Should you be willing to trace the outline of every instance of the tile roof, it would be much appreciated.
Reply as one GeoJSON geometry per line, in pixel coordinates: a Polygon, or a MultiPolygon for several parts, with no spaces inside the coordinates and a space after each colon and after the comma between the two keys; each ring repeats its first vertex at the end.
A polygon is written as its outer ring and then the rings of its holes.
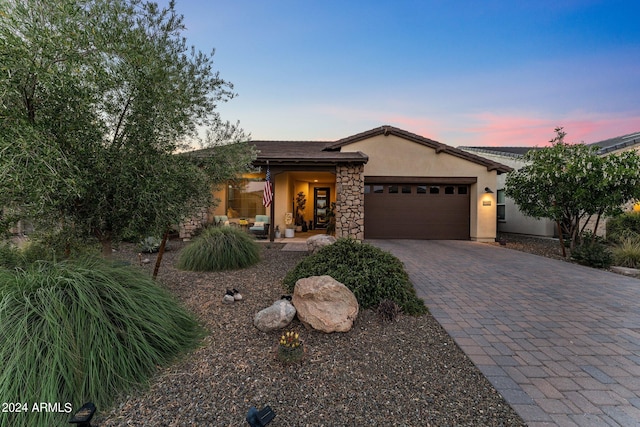
{"type": "Polygon", "coordinates": [[[466,150],[482,153],[499,155],[507,157],[520,157],[532,150],[538,150],[542,147],[506,147],[470,146],[462,146],[457,148],[467,151],[466,150]]]}
{"type": "MultiPolygon", "coordinates": [[[[499,173],[509,172],[513,169],[502,164],[442,143],[390,126],[383,126],[335,141],[291,141],[263,140],[249,141],[255,146],[257,153],[256,164],[264,164],[268,161],[285,165],[314,165],[342,163],[364,163],[368,162],[368,156],[361,152],[342,152],[339,148],[352,143],[380,135],[394,135],[432,148],[438,153],[446,153],[486,167],[490,171],[495,170],[499,173]]],[[[200,157],[210,156],[216,147],[192,151],[184,154],[200,157]]]]}
{"type": "Polygon", "coordinates": [[[616,137],[601,141],[592,143],[587,145],[600,147],[599,154],[605,154],[609,152],[625,148],[631,146],[635,145],[640,144],[640,132],[634,132],[634,133],[616,137]]]}
{"type": "Polygon", "coordinates": [[[324,141],[251,141],[255,146],[258,152],[256,160],[259,163],[267,160],[279,162],[309,163],[330,162],[353,162],[366,163],[368,160],[368,156],[360,152],[343,152],[332,150],[326,150],[327,146],[333,143],[324,141]]]}
{"type": "MultiPolygon", "coordinates": [[[[360,152],[343,152],[332,150],[325,150],[326,146],[333,142],[323,141],[289,141],[267,140],[248,141],[257,150],[256,164],[266,164],[267,160],[273,163],[303,165],[308,164],[312,164],[359,163],[366,163],[368,160],[368,156],[360,152]]],[[[185,154],[197,157],[206,157],[212,155],[216,148],[214,147],[189,152],[185,154]]]]}

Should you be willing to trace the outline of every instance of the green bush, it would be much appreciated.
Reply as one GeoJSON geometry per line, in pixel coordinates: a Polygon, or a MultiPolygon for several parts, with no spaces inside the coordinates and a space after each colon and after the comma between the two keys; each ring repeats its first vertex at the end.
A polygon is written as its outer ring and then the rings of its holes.
{"type": "MultiPolygon", "coordinates": [[[[33,263],[25,269],[0,268],[0,350],[0,394],[5,402],[51,402],[71,403],[74,411],[87,401],[92,401],[101,409],[106,409],[115,396],[145,382],[158,366],[165,364],[182,352],[195,347],[202,336],[202,331],[193,316],[179,306],[174,298],[144,273],[128,267],[118,267],[101,259],[84,259],[75,261],[33,263]]],[[[51,426],[66,425],[70,415],[66,413],[33,413],[30,407],[28,413],[0,413],[0,426],[51,426]]]]}
{"type": "Polygon", "coordinates": [[[571,254],[571,258],[578,262],[579,264],[597,268],[607,268],[611,266],[612,262],[612,255],[610,250],[603,244],[597,241],[590,241],[586,240],[580,245],[575,247],[571,254]]]}
{"type": "Polygon", "coordinates": [[[427,312],[424,302],[418,298],[401,261],[391,254],[374,246],[351,239],[340,238],[332,245],[326,246],[316,253],[307,257],[286,275],[283,283],[289,293],[293,292],[297,280],[312,276],[329,275],[349,288],[354,294],[362,308],[375,308],[385,299],[391,300],[400,306],[403,312],[413,315],[419,315],[427,312]]]}
{"type": "Polygon", "coordinates": [[[607,239],[614,242],[620,242],[628,237],[640,236],[640,212],[627,212],[609,219],[606,223],[606,231],[607,239]]]}
{"type": "MultiPolygon", "coordinates": [[[[45,246],[45,245],[37,241],[31,241],[21,248],[19,248],[9,243],[0,244],[0,267],[4,267],[9,269],[20,268],[25,268],[34,262],[43,260],[48,261],[55,260],[58,256],[54,248],[45,246]]],[[[63,257],[61,253],[59,257],[63,257]]]]}
{"type": "Polygon", "coordinates": [[[633,268],[640,268],[640,239],[636,238],[626,238],[612,249],[613,259],[613,264],[619,266],[633,268]]]}
{"type": "Polygon", "coordinates": [[[242,230],[231,227],[208,227],[193,242],[182,250],[177,263],[177,268],[192,271],[218,271],[244,268],[260,262],[260,247],[251,236],[242,230]]]}
{"type": "Polygon", "coordinates": [[[7,242],[3,242],[5,243],[0,243],[0,267],[8,268],[12,269],[18,266],[22,263],[22,259],[21,254],[18,248],[14,246],[7,242]]]}

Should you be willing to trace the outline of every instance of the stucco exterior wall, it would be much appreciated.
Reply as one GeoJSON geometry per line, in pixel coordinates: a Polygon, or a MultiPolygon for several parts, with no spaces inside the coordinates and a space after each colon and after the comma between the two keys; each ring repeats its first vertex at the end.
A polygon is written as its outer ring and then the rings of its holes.
{"type": "Polygon", "coordinates": [[[480,165],[444,152],[438,153],[432,148],[392,135],[381,135],[357,142],[342,147],[341,151],[360,151],[368,155],[369,159],[363,170],[365,176],[432,177],[473,177],[477,179],[477,183],[470,186],[470,239],[481,241],[494,241],[496,236],[496,195],[497,175],[496,171],[488,171],[486,166],[480,165]],[[486,186],[495,192],[489,195],[484,192],[486,186]]]}
{"type": "MultiPolygon", "coordinates": [[[[503,232],[552,237],[556,234],[556,226],[553,221],[546,219],[536,219],[523,214],[515,203],[511,198],[505,197],[505,221],[498,221],[497,228],[498,232],[503,232]]],[[[478,152],[470,150],[470,152],[511,167],[516,171],[527,164],[518,157],[503,155],[499,155],[486,152],[478,152]]],[[[505,184],[508,174],[502,174],[497,176],[496,190],[501,190],[505,188],[505,184]]]]}

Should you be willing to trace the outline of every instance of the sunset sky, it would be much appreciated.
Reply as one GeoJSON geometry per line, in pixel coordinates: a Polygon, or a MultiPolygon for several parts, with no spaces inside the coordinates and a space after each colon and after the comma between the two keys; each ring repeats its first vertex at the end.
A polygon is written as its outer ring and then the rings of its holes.
{"type": "Polygon", "coordinates": [[[224,119],[239,123],[254,139],[307,140],[334,140],[387,124],[454,146],[546,145],[556,126],[564,126],[569,142],[594,142],[640,130],[640,1],[552,0],[496,0],[456,1],[434,0],[321,0],[177,0],[176,9],[185,16],[187,42],[205,53],[216,48],[215,62],[222,78],[231,82],[239,96],[219,108],[224,119]]]}

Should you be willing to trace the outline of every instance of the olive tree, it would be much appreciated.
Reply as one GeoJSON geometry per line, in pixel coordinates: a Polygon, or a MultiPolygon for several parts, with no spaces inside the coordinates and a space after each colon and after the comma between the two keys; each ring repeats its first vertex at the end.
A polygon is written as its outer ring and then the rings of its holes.
{"type": "Polygon", "coordinates": [[[529,151],[523,158],[529,163],[522,168],[510,173],[506,180],[506,195],[513,199],[523,213],[536,218],[548,218],[558,223],[562,234],[570,237],[572,249],[587,225],[595,215],[595,234],[601,218],[621,212],[623,204],[640,198],[640,157],[635,151],[605,156],[598,155],[598,147],[581,144],[569,144],[564,141],[566,134],[561,127],[555,129],[556,135],[551,141],[551,146],[529,151]]]}
{"type": "Polygon", "coordinates": [[[249,138],[238,126],[222,121],[216,110],[216,105],[234,98],[233,86],[214,71],[213,52],[206,54],[188,46],[182,32],[186,29],[173,1],[165,8],[140,0],[10,0],[0,3],[0,204],[4,208],[3,227],[20,216],[94,236],[102,243],[103,253],[110,254],[112,242],[126,233],[157,233],[210,202],[211,184],[235,175],[250,164],[254,154],[246,142],[249,138]],[[194,163],[191,157],[174,155],[193,141],[198,141],[203,128],[211,135],[204,143],[224,145],[217,156],[194,163]]]}

